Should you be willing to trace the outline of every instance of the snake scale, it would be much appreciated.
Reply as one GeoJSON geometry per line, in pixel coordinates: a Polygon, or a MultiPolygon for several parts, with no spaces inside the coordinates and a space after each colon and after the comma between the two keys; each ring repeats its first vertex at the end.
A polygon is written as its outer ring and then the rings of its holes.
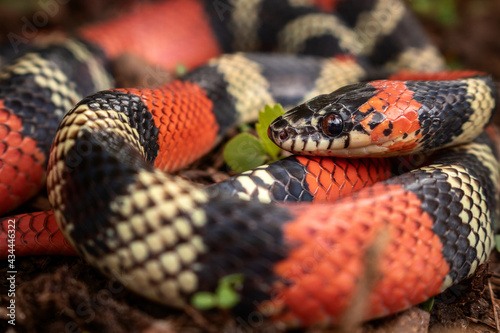
{"type": "MultiPolygon", "coordinates": [[[[381,317],[415,305],[473,274],[478,265],[486,261],[494,245],[492,228],[497,218],[499,169],[494,130],[487,127],[497,103],[496,87],[490,76],[472,71],[432,74],[399,73],[386,80],[381,79],[398,70],[436,71],[444,68],[443,60],[405,7],[397,0],[338,1],[312,1],[286,0],[218,1],[174,0],[141,4],[140,9],[113,20],[80,28],[73,39],[47,45],[36,45],[14,59],[0,74],[0,213],[5,214],[39,191],[47,178],[48,196],[54,212],[16,215],[16,254],[76,254],[144,297],[172,306],[184,308],[197,291],[214,291],[220,279],[236,272],[244,277],[240,303],[232,310],[241,317],[256,310],[275,322],[289,326],[328,325],[339,323],[356,295],[366,269],[368,254],[377,243],[376,280],[367,297],[363,319],[381,317]],[[295,156],[252,170],[205,189],[170,174],[209,152],[234,124],[255,120],[255,111],[275,101],[292,108],[270,126],[269,136],[282,148],[305,156],[295,156]],[[180,79],[156,89],[111,89],[111,61],[128,52],[170,71],[180,62],[192,70],[180,79]],[[417,153],[410,158],[384,159],[378,157],[417,153]],[[275,56],[252,51],[295,53],[275,56]],[[418,168],[408,171],[400,164],[405,161],[418,168]]],[[[2,219],[1,241],[6,244],[8,219],[2,219]]],[[[3,258],[8,256],[7,247],[0,247],[3,258]]]]}

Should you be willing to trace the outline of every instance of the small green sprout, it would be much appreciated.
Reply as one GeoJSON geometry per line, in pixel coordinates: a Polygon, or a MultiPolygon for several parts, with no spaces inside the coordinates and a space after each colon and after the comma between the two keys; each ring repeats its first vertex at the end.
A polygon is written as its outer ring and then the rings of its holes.
{"type": "Polygon", "coordinates": [[[191,299],[191,303],[194,308],[201,310],[209,310],[214,308],[225,309],[230,309],[240,302],[240,296],[237,292],[242,286],[244,278],[242,274],[233,274],[222,278],[219,280],[219,284],[214,293],[202,291],[204,292],[195,293],[191,299]]]}
{"type": "Polygon", "coordinates": [[[176,77],[180,77],[184,76],[187,72],[188,71],[186,66],[184,64],[180,63],[178,63],[175,68],[175,73],[176,77]]]}
{"type": "Polygon", "coordinates": [[[275,161],[279,159],[280,148],[273,143],[267,136],[267,130],[272,121],[284,113],[283,107],[279,104],[272,106],[267,105],[264,109],[259,112],[259,119],[256,125],[256,129],[258,138],[248,133],[241,133],[229,141],[225,147],[223,152],[226,163],[236,172],[243,172],[247,170],[252,169],[265,163],[275,161]]]}
{"type": "Polygon", "coordinates": [[[413,9],[418,13],[425,17],[432,19],[439,24],[446,27],[454,25],[458,22],[459,16],[457,8],[457,0],[443,0],[439,1],[431,0],[414,0],[410,2],[413,9]]]}
{"type": "Polygon", "coordinates": [[[434,297],[432,297],[420,304],[421,307],[424,311],[431,312],[432,308],[433,308],[434,302],[435,301],[434,297]]]}

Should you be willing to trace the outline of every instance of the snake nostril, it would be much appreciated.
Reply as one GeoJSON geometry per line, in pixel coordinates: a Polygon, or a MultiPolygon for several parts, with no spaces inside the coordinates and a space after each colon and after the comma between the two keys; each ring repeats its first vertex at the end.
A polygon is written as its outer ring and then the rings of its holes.
{"type": "Polygon", "coordinates": [[[280,141],[284,141],[288,139],[289,135],[289,133],[285,130],[281,130],[278,135],[278,139],[279,137],[280,141]]]}

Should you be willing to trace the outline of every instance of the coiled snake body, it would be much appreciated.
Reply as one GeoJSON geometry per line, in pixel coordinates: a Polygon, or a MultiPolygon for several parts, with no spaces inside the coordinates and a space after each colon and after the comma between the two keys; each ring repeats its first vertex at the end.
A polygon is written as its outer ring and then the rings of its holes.
{"type": "MultiPolygon", "coordinates": [[[[360,24],[370,10],[375,16],[394,1],[362,1],[353,16],[354,2],[340,2],[338,10],[344,14],[345,24],[337,16],[291,1],[223,2],[232,9],[230,19],[216,21],[221,12],[207,0],[201,37],[207,39],[206,31],[213,31],[219,42],[203,48],[206,58],[232,46],[248,51],[254,48],[312,52],[328,58],[284,56],[278,59],[262,54],[230,54],[214,60],[174,82],[157,89],[117,89],[95,93],[78,101],[79,97],[98,89],[94,81],[107,82],[107,61],[129,47],[126,41],[113,39],[120,24],[137,25],[137,13],[122,21],[81,29],[79,39],[22,56],[2,72],[1,142],[4,146],[0,172],[13,206],[37,190],[49,145],[39,143],[38,123],[49,125],[69,109],[60,123],[49,153],[47,185],[54,216],[32,214],[18,218],[19,250],[30,254],[42,249],[23,247],[23,238],[40,237],[31,222],[44,218],[53,244],[45,253],[55,253],[64,241],[51,223],[54,219],[70,244],[85,260],[145,297],[173,306],[185,307],[197,291],[213,291],[222,277],[239,272],[244,278],[241,301],[233,311],[242,314],[257,309],[275,321],[294,326],[338,323],[354,297],[367,266],[367,252],[376,247],[379,253],[375,264],[377,277],[367,299],[366,319],[393,313],[423,301],[471,275],[488,257],[493,245],[493,223],[497,217],[498,162],[492,129],[484,131],[496,106],[496,89],[490,77],[474,71],[422,76],[420,81],[376,81],[340,87],[379,75],[352,56],[370,55],[372,65],[381,65],[382,51],[390,41],[402,38],[389,35],[403,19],[413,22],[406,10],[393,10],[381,20],[381,37],[362,37],[360,24]],[[292,157],[248,172],[206,190],[162,171],[175,171],[208,152],[230,125],[253,119],[255,110],[275,101],[290,106],[309,99],[274,122],[269,134],[277,144],[296,153],[372,157],[356,160],[309,157],[292,157]],[[443,147],[451,147],[431,157],[424,166],[385,180],[398,173],[395,163],[374,157],[434,151],[443,147]],[[29,113],[40,108],[49,121],[26,122],[29,113]],[[299,204],[267,204],[274,201],[335,201],[299,204]],[[74,84],[84,75],[88,85],[74,84]],[[249,13],[262,13],[260,24],[257,15],[244,18],[249,13]],[[360,46],[349,36],[365,40],[360,46]],[[108,31],[100,41],[96,33],[108,31]],[[347,51],[351,56],[334,56],[347,51]]],[[[419,39],[406,49],[386,54],[385,70],[401,68],[426,54],[438,69],[441,61],[429,45],[419,39]]],[[[141,14],[155,15],[159,6],[171,12],[186,10],[192,18],[202,14],[201,1],[170,1],[145,7],[141,14]]],[[[168,68],[173,60],[155,58],[155,52],[146,52],[146,59],[168,68]]]]}

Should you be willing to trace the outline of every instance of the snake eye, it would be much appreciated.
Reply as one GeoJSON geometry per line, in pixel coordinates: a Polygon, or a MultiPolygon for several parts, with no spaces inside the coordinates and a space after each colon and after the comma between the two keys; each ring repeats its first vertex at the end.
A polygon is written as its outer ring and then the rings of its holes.
{"type": "Polygon", "coordinates": [[[340,115],[335,114],[331,114],[323,118],[322,123],[322,129],[325,134],[332,137],[335,137],[341,134],[344,128],[344,124],[342,119],[340,115]]]}

